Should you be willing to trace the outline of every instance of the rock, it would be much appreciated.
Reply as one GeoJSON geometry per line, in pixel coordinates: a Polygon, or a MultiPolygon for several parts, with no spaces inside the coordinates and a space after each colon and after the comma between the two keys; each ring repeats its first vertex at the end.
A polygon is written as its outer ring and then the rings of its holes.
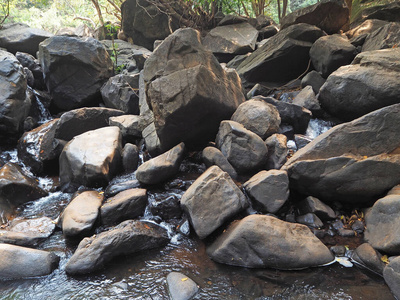
{"type": "Polygon", "coordinates": [[[268,170],[273,169],[280,169],[285,163],[287,159],[288,152],[287,143],[287,137],[282,134],[275,134],[266,139],[265,143],[268,149],[268,153],[267,158],[266,167],[268,170]]]}
{"type": "Polygon", "coordinates": [[[299,150],[309,144],[312,140],[312,139],[304,135],[299,134],[295,134],[294,136],[294,140],[296,145],[297,150],[299,150]]]}
{"type": "Polygon", "coordinates": [[[203,145],[214,138],[220,122],[225,119],[229,119],[240,103],[244,102],[244,97],[241,87],[240,79],[233,69],[223,69],[212,54],[204,49],[200,41],[200,33],[190,28],[178,30],[168,37],[153,53],[146,62],[143,75],[147,100],[154,115],[154,124],[160,143],[160,151],[165,151],[182,141],[188,146],[203,145]]]}
{"type": "Polygon", "coordinates": [[[369,34],[389,23],[385,21],[377,19],[366,19],[362,24],[355,27],[345,33],[346,35],[349,39],[353,39],[363,35],[369,34]]]}
{"type": "Polygon", "coordinates": [[[66,273],[71,275],[86,274],[100,269],[108,262],[117,256],[130,254],[150,249],[162,247],[168,243],[169,239],[166,230],[160,226],[150,222],[143,221],[127,220],[110,230],[88,238],[84,238],[79,244],[77,249],[74,254],[67,263],[65,267],[66,273]]]}
{"type": "Polygon", "coordinates": [[[203,149],[202,156],[204,162],[207,168],[208,168],[214,165],[218,166],[221,170],[228,173],[231,178],[235,179],[237,178],[237,174],[234,168],[233,167],[219,149],[218,149],[214,147],[207,147],[203,149]]]}
{"type": "Polygon", "coordinates": [[[119,193],[128,189],[131,189],[140,187],[140,184],[138,180],[134,179],[125,181],[121,182],[115,183],[110,183],[110,185],[106,188],[105,193],[105,197],[110,197],[114,196],[119,193]]]}
{"type": "Polygon", "coordinates": [[[315,4],[295,11],[287,15],[280,20],[281,30],[286,28],[294,24],[303,23],[314,25],[320,28],[329,34],[333,34],[338,32],[343,27],[349,24],[349,10],[347,6],[345,1],[341,0],[329,0],[327,1],[322,1],[315,4]]]}
{"type": "Polygon", "coordinates": [[[253,132],[259,136],[263,139],[265,139],[273,134],[278,132],[281,119],[278,111],[275,106],[259,100],[255,99],[250,99],[240,105],[230,119],[241,124],[247,129],[253,132]]]}
{"type": "Polygon", "coordinates": [[[188,300],[192,299],[194,295],[198,292],[199,288],[197,284],[190,278],[181,273],[175,272],[170,272],[167,277],[167,282],[169,294],[171,296],[171,300],[188,300]]]}
{"type": "Polygon", "coordinates": [[[35,56],[38,49],[40,43],[53,35],[50,33],[41,29],[31,28],[27,25],[20,23],[15,23],[13,24],[8,24],[2,25],[2,29],[0,31],[0,47],[6,48],[10,52],[14,54],[18,51],[21,52],[25,52],[35,56]]]}
{"type": "Polygon", "coordinates": [[[127,114],[138,115],[139,113],[139,95],[138,90],[139,82],[139,74],[129,75],[119,74],[112,77],[102,86],[100,91],[104,102],[107,107],[120,110],[127,114]]]}
{"type": "Polygon", "coordinates": [[[375,202],[370,212],[365,217],[366,224],[365,239],[374,249],[392,255],[400,255],[400,236],[397,229],[400,224],[400,219],[399,215],[400,209],[400,195],[390,195],[382,198],[375,202]]]}
{"type": "Polygon", "coordinates": [[[393,187],[387,194],[388,195],[400,195],[400,185],[397,185],[393,187]]]}
{"type": "Polygon", "coordinates": [[[364,225],[363,221],[359,220],[355,220],[353,224],[351,225],[351,229],[357,233],[357,234],[361,234],[363,233],[365,229],[365,225],[364,225]]]}
{"type": "Polygon", "coordinates": [[[309,227],[318,229],[322,227],[323,227],[323,222],[313,213],[306,213],[308,214],[297,216],[296,218],[296,222],[303,224],[309,227]]]}
{"type": "Polygon", "coordinates": [[[283,168],[288,170],[291,188],[295,189],[303,194],[315,196],[323,201],[356,202],[366,202],[375,199],[394,186],[399,183],[400,157],[396,152],[399,147],[399,119],[400,103],[373,112],[351,122],[338,125],[317,137],[309,144],[297,152],[288,161],[283,168]]]}
{"type": "Polygon", "coordinates": [[[399,46],[400,40],[400,23],[394,22],[385,25],[379,28],[367,36],[362,48],[362,52],[391,48],[395,48],[399,46]]]}
{"type": "Polygon", "coordinates": [[[109,120],[109,125],[112,126],[116,126],[120,128],[122,135],[123,138],[128,141],[133,141],[141,137],[142,135],[142,131],[143,127],[142,122],[142,118],[141,116],[133,115],[122,115],[120,116],[110,117],[109,120]]]}
{"type": "Polygon", "coordinates": [[[220,25],[212,29],[205,37],[202,41],[205,48],[215,54],[236,54],[234,55],[244,54],[250,51],[254,51],[258,35],[258,31],[252,26],[246,22],[231,24],[222,26],[220,25]]]}
{"type": "Polygon", "coordinates": [[[223,154],[238,173],[247,173],[262,168],[265,164],[268,150],[262,139],[254,133],[244,128],[244,126],[234,121],[222,121],[216,139],[216,144],[223,154]]]}
{"type": "Polygon", "coordinates": [[[322,110],[319,102],[313,90],[314,88],[310,85],[305,86],[298,95],[294,98],[293,103],[294,104],[303,107],[312,112],[313,116],[322,116],[322,110]]]}
{"type": "Polygon", "coordinates": [[[41,250],[37,250],[13,245],[4,244],[0,244],[0,277],[4,279],[15,279],[48,275],[58,266],[59,261],[59,257],[53,253],[41,250]]]}
{"type": "Polygon", "coordinates": [[[86,132],[73,138],[64,148],[60,156],[59,162],[60,166],[60,181],[61,185],[69,183],[96,187],[106,185],[120,169],[121,165],[121,153],[122,149],[121,140],[121,134],[118,127],[105,127],[95,130],[86,132]]]}
{"type": "Polygon", "coordinates": [[[289,196],[289,181],[286,171],[271,170],[269,171],[262,171],[251,177],[248,181],[244,183],[244,187],[251,200],[255,208],[265,213],[276,213],[286,202],[289,196]]]}
{"type": "Polygon", "coordinates": [[[66,27],[59,29],[56,33],[56,35],[66,35],[82,37],[94,37],[95,33],[94,30],[85,24],[82,24],[76,27],[66,27]]]}
{"type": "Polygon", "coordinates": [[[289,223],[270,216],[260,215],[250,215],[238,222],[231,224],[227,230],[212,244],[207,249],[208,255],[214,260],[221,263],[251,268],[270,268],[287,270],[300,269],[322,265],[331,262],[334,258],[329,249],[304,225],[289,223]]]}
{"type": "Polygon", "coordinates": [[[170,150],[146,162],[139,166],[136,173],[136,177],[139,182],[145,184],[155,184],[160,183],[169,179],[173,176],[178,173],[181,162],[182,162],[185,149],[185,143],[181,143],[170,150]]]}
{"type": "Polygon", "coordinates": [[[69,141],[76,136],[77,136],[88,131],[95,130],[100,128],[109,126],[109,118],[116,116],[120,116],[125,113],[122,111],[113,109],[97,107],[89,107],[87,108],[82,108],[69,111],[62,114],[58,123],[55,136],[58,139],[69,141]]]}
{"type": "Polygon", "coordinates": [[[89,236],[94,228],[94,225],[98,218],[99,214],[100,207],[104,198],[104,196],[96,191],[85,191],[80,194],[73,199],[67,206],[64,210],[61,216],[61,224],[63,235],[67,238],[81,238],[85,236],[89,236]]]}
{"type": "Polygon", "coordinates": [[[273,91],[274,90],[258,83],[254,85],[246,95],[247,100],[248,99],[251,99],[256,96],[260,95],[262,96],[266,96],[270,95],[273,91]]]}
{"type": "Polygon", "coordinates": [[[247,207],[246,199],[244,195],[225,171],[224,173],[218,166],[212,166],[203,173],[188,189],[181,198],[181,205],[183,209],[188,215],[191,223],[195,231],[199,238],[204,239],[218,228],[225,222],[247,207]]]}
{"type": "Polygon", "coordinates": [[[392,293],[396,298],[400,298],[400,257],[398,256],[393,259],[385,268],[383,272],[383,276],[387,285],[388,285],[392,293]]]}
{"type": "Polygon", "coordinates": [[[40,63],[43,68],[45,83],[53,99],[53,103],[59,110],[69,110],[90,105],[91,104],[97,104],[100,97],[100,89],[105,82],[112,76],[113,69],[111,60],[103,45],[98,41],[92,38],[83,38],[63,36],[54,36],[40,43],[39,50],[39,59],[40,63]]]}
{"type": "Polygon", "coordinates": [[[263,82],[272,82],[285,83],[301,75],[307,68],[309,60],[309,51],[313,43],[324,34],[321,30],[314,26],[306,24],[298,24],[281,31],[272,37],[261,47],[254,52],[239,65],[237,69],[238,74],[247,81],[252,83],[263,82]]]}
{"type": "Polygon", "coordinates": [[[321,201],[317,198],[312,196],[309,196],[299,203],[298,206],[299,210],[301,214],[305,214],[312,213],[319,217],[320,219],[325,220],[331,220],[336,218],[336,214],[331,207],[327,205],[321,201]]]}
{"type": "Polygon", "coordinates": [[[321,73],[322,77],[326,78],[333,72],[342,66],[350,64],[356,55],[357,54],[356,49],[350,42],[347,38],[337,34],[334,35],[324,36],[318,39],[312,46],[310,50],[310,57],[313,65],[316,70],[321,73]]]}
{"type": "Polygon", "coordinates": [[[326,82],[322,87],[319,94],[319,100],[323,108],[332,115],[344,120],[351,120],[377,109],[399,102],[400,92],[400,84],[398,80],[400,72],[400,48],[364,52],[357,55],[352,64],[347,66],[343,66],[329,76],[326,82]]]}
{"type": "Polygon", "coordinates": [[[261,40],[267,39],[277,34],[279,31],[278,27],[275,25],[269,25],[259,30],[259,32],[258,39],[261,40]]]}
{"type": "Polygon", "coordinates": [[[218,24],[218,26],[222,26],[235,24],[246,23],[249,21],[248,18],[244,17],[245,16],[241,16],[231,14],[224,16],[224,17],[218,24]]]}
{"type": "Polygon", "coordinates": [[[314,70],[310,72],[305,76],[303,78],[301,81],[301,87],[304,88],[309,85],[313,87],[312,88],[314,92],[315,95],[318,94],[320,89],[325,82],[326,80],[316,71],[314,70]]]}
{"type": "Polygon", "coordinates": [[[126,143],[124,147],[122,153],[122,164],[125,172],[132,172],[136,170],[138,166],[139,160],[139,150],[137,146],[129,143],[126,143]]]}
{"type": "Polygon", "coordinates": [[[104,204],[100,207],[101,219],[101,224],[109,226],[114,225],[128,219],[133,219],[138,217],[143,214],[147,204],[147,189],[129,189],[119,193],[111,198],[107,198],[104,204]]]}
{"type": "Polygon", "coordinates": [[[16,58],[10,53],[0,50],[0,87],[2,92],[0,94],[0,138],[5,139],[21,132],[23,128],[23,123],[29,112],[31,105],[31,101],[27,92],[27,80],[23,68],[16,58]]]}
{"type": "Polygon", "coordinates": [[[249,51],[249,53],[241,55],[237,55],[226,64],[227,69],[228,68],[232,68],[235,69],[239,66],[241,62],[245,60],[251,53],[249,51]]]}
{"type": "Polygon", "coordinates": [[[356,262],[356,264],[361,266],[382,276],[383,271],[385,267],[385,263],[381,259],[382,255],[374,249],[371,245],[367,243],[363,243],[354,250],[351,257],[352,261],[356,262]]]}
{"type": "Polygon", "coordinates": [[[361,11],[359,15],[353,20],[352,24],[357,24],[361,23],[366,20],[371,19],[377,19],[392,22],[400,22],[400,5],[396,0],[396,2],[380,5],[369,7],[361,11]]]}
{"type": "Polygon", "coordinates": [[[182,214],[182,210],[180,206],[180,202],[177,196],[175,195],[170,195],[172,196],[167,196],[166,198],[159,200],[160,199],[155,199],[156,201],[150,203],[149,207],[150,211],[153,215],[161,217],[164,220],[176,219],[181,218],[182,214]]]}
{"type": "Polygon", "coordinates": [[[33,56],[27,53],[20,52],[16,52],[15,56],[24,68],[26,68],[32,72],[33,78],[33,84],[29,85],[33,88],[41,90],[45,90],[45,85],[43,77],[43,71],[37,59],[33,56]]]}

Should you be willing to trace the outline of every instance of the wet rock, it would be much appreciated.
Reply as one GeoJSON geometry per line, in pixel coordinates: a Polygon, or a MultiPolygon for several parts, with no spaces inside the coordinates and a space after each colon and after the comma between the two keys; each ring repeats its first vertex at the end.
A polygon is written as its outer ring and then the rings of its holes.
{"type": "Polygon", "coordinates": [[[126,190],[140,187],[140,183],[138,180],[134,179],[130,180],[116,183],[112,183],[106,188],[105,193],[105,197],[110,197],[114,196],[119,193],[126,190]]]}
{"type": "Polygon", "coordinates": [[[224,173],[218,166],[212,166],[203,173],[189,188],[181,198],[181,205],[184,211],[189,215],[190,221],[197,235],[202,239],[204,239],[225,222],[247,207],[246,199],[244,195],[225,171],[224,173]]]}
{"type": "Polygon", "coordinates": [[[250,99],[240,105],[230,119],[241,124],[247,129],[253,132],[259,136],[264,139],[278,132],[281,119],[278,111],[276,107],[261,100],[255,99],[250,99]]]}
{"type": "Polygon", "coordinates": [[[60,181],[61,185],[68,184],[76,184],[88,186],[93,186],[97,187],[106,185],[120,169],[121,165],[121,153],[122,149],[121,140],[121,134],[118,127],[106,127],[95,130],[86,132],[73,138],[64,148],[60,156],[60,181]]]}
{"type": "Polygon", "coordinates": [[[139,150],[137,146],[129,143],[126,143],[124,147],[122,153],[122,164],[125,172],[132,172],[136,170],[138,166],[139,160],[139,150]]]}
{"type": "Polygon", "coordinates": [[[192,299],[194,295],[198,292],[199,288],[197,284],[190,278],[181,273],[177,272],[170,272],[167,277],[168,290],[172,300],[188,300],[192,299]]]}
{"type": "Polygon", "coordinates": [[[379,274],[382,275],[383,271],[385,267],[385,263],[381,260],[382,255],[374,249],[371,245],[367,243],[363,243],[363,244],[357,247],[353,252],[351,258],[352,260],[362,267],[379,274]]]}
{"type": "Polygon", "coordinates": [[[313,116],[317,117],[322,115],[322,110],[316,95],[313,90],[314,89],[312,86],[308,85],[309,86],[304,87],[298,95],[294,98],[293,103],[294,104],[305,108],[312,112],[313,116]]]}
{"type": "Polygon", "coordinates": [[[37,59],[33,56],[27,53],[21,52],[16,52],[15,56],[24,68],[26,68],[30,71],[32,72],[33,78],[33,83],[34,84],[30,85],[33,89],[34,88],[41,90],[45,90],[45,86],[43,78],[43,71],[37,59]]]}
{"type": "Polygon", "coordinates": [[[205,37],[202,41],[205,48],[215,54],[244,54],[250,51],[254,51],[258,35],[258,31],[252,26],[246,22],[232,24],[228,25],[218,26],[212,29],[205,37]]]}
{"type": "Polygon", "coordinates": [[[169,239],[166,230],[158,225],[150,222],[142,221],[127,220],[110,230],[88,238],[84,238],[79,244],[77,249],[74,254],[65,266],[65,270],[69,275],[87,274],[102,268],[108,262],[117,256],[129,254],[150,249],[162,247],[168,243],[169,239]]]}
{"type": "Polygon", "coordinates": [[[344,120],[350,120],[359,117],[372,111],[383,107],[398,103],[400,87],[398,79],[400,75],[400,48],[394,48],[385,50],[369,51],[358,54],[351,65],[341,67],[336,71],[330,75],[326,82],[322,87],[319,94],[319,100],[323,108],[332,115],[344,120]]]}
{"type": "Polygon", "coordinates": [[[271,268],[287,270],[296,269],[302,269],[310,267],[322,265],[332,261],[334,258],[329,249],[304,225],[289,223],[270,216],[258,215],[250,215],[238,222],[233,223],[229,227],[207,250],[208,255],[215,261],[226,264],[254,268],[271,268]]]}
{"type": "Polygon", "coordinates": [[[234,121],[222,121],[216,139],[216,145],[221,151],[238,173],[244,173],[254,171],[263,167],[266,161],[266,157],[268,150],[262,139],[254,133],[244,128],[244,126],[234,121]]]}
{"type": "Polygon", "coordinates": [[[4,279],[14,279],[30,277],[42,276],[50,274],[58,265],[59,261],[59,257],[53,253],[41,250],[37,250],[13,245],[4,244],[0,244],[0,277],[4,279]]]}
{"type": "Polygon", "coordinates": [[[336,218],[336,214],[331,207],[327,205],[321,201],[317,198],[312,196],[309,196],[299,203],[298,206],[299,209],[301,214],[313,213],[321,219],[324,220],[331,220],[336,218]]]}
{"type": "Polygon", "coordinates": [[[144,213],[145,208],[147,204],[147,189],[129,189],[124,191],[123,191],[112,197],[107,199],[100,209],[101,219],[101,224],[109,226],[114,225],[120,222],[128,219],[132,219],[136,218],[144,213]]]}
{"type": "Polygon", "coordinates": [[[98,103],[100,96],[100,89],[105,82],[113,75],[112,62],[103,45],[98,41],[92,38],[83,38],[63,36],[53,36],[40,44],[39,49],[39,59],[40,63],[43,68],[45,83],[53,99],[53,103],[59,110],[69,110],[98,103]]]}
{"type": "Polygon", "coordinates": [[[8,52],[0,50],[0,85],[1,89],[0,100],[0,138],[12,137],[22,131],[23,127],[23,123],[29,112],[31,105],[31,101],[27,92],[27,80],[23,68],[14,55],[8,52]]]}
{"type": "Polygon", "coordinates": [[[309,227],[314,228],[319,228],[323,227],[323,223],[318,217],[318,216],[313,213],[306,213],[308,214],[298,216],[296,217],[296,221],[301,224],[303,224],[309,227]]]}
{"type": "Polygon", "coordinates": [[[383,276],[387,285],[388,285],[391,291],[396,298],[400,298],[400,257],[395,257],[385,268],[383,272],[383,276]]]}
{"type": "Polygon", "coordinates": [[[400,23],[392,22],[381,27],[376,30],[368,35],[363,45],[362,50],[363,52],[390,48],[394,48],[398,46],[400,42],[400,23]]]}
{"type": "Polygon", "coordinates": [[[383,20],[375,19],[367,19],[369,20],[365,20],[362,24],[355,27],[345,33],[346,35],[349,39],[353,39],[363,35],[366,36],[366,35],[371,33],[387,24],[388,24],[388,22],[383,20]]]}
{"type": "Polygon", "coordinates": [[[324,34],[321,30],[314,26],[306,24],[297,24],[281,31],[272,37],[261,47],[254,52],[239,65],[237,69],[238,74],[247,81],[252,83],[263,82],[274,82],[285,83],[297,77],[307,69],[309,58],[309,51],[313,43],[324,34]]]}
{"type": "Polygon", "coordinates": [[[265,143],[268,149],[268,152],[266,166],[267,169],[280,169],[285,163],[287,159],[288,150],[287,145],[287,137],[282,134],[275,134],[266,139],[265,143]]]}
{"type": "Polygon", "coordinates": [[[61,216],[61,225],[63,233],[66,238],[75,238],[82,237],[90,235],[93,229],[94,225],[98,218],[99,214],[100,207],[104,198],[104,196],[96,191],[85,191],[80,194],[72,200],[64,210],[61,216]]]}
{"type": "Polygon", "coordinates": [[[271,170],[269,171],[262,171],[251,177],[248,181],[244,183],[244,187],[246,191],[253,203],[256,209],[260,209],[262,212],[269,213],[275,213],[284,205],[287,200],[289,196],[289,180],[286,171],[271,170]]]}
{"type": "Polygon", "coordinates": [[[184,142],[188,146],[203,145],[214,138],[220,122],[225,119],[229,119],[240,103],[244,101],[240,80],[236,72],[232,69],[223,69],[212,54],[204,49],[200,41],[200,33],[190,28],[178,30],[171,35],[157,48],[146,62],[143,74],[147,101],[154,115],[154,124],[160,143],[160,151],[166,151],[180,142],[184,142]]]}
{"type": "Polygon", "coordinates": [[[233,167],[219,149],[218,149],[214,147],[207,147],[203,149],[202,156],[204,162],[207,168],[208,168],[214,165],[218,166],[221,170],[228,173],[233,179],[237,179],[237,174],[234,168],[233,167]]]}
{"type": "Polygon", "coordinates": [[[50,37],[54,35],[46,31],[40,29],[32,28],[25,24],[19,23],[14,23],[12,24],[8,24],[2,25],[2,29],[0,31],[0,47],[6,48],[10,52],[14,54],[18,51],[21,52],[25,52],[35,56],[41,42],[50,37]]]}
{"type": "Polygon", "coordinates": [[[142,137],[142,132],[143,128],[142,123],[142,118],[141,116],[133,115],[122,115],[120,116],[110,117],[109,122],[110,126],[117,126],[120,128],[123,138],[128,141],[133,141],[137,139],[142,137]]]}
{"type": "Polygon", "coordinates": [[[140,165],[136,173],[136,177],[139,182],[145,184],[155,184],[160,183],[169,179],[177,173],[178,173],[181,162],[182,162],[185,149],[185,143],[181,143],[170,150],[140,165]]]}
{"type": "Polygon", "coordinates": [[[357,233],[358,234],[362,234],[364,232],[365,226],[363,222],[364,221],[359,220],[355,220],[353,224],[351,225],[351,229],[357,233]]]}
{"type": "Polygon", "coordinates": [[[302,78],[301,83],[301,87],[304,88],[309,85],[312,86],[313,91],[315,95],[318,94],[320,89],[325,82],[326,80],[316,71],[314,70],[306,74],[307,75],[302,78]]]}

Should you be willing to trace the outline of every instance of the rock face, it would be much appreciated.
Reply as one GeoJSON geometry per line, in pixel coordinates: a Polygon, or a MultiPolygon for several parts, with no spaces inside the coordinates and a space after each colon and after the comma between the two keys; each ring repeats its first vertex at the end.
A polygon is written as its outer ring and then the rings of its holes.
{"type": "Polygon", "coordinates": [[[297,152],[283,167],[288,170],[291,187],[306,195],[311,195],[325,201],[367,202],[381,195],[394,186],[399,183],[400,167],[400,156],[398,152],[400,145],[399,129],[400,103],[377,110],[351,122],[336,126],[319,136],[306,146],[297,152]]]}
{"type": "Polygon", "coordinates": [[[92,38],[84,38],[61,36],[54,36],[41,43],[39,47],[39,61],[43,68],[45,82],[50,93],[53,99],[53,103],[58,109],[67,110],[86,106],[94,103],[98,103],[100,96],[100,87],[113,75],[112,62],[103,45],[98,41],[92,38]]]}
{"type": "Polygon", "coordinates": [[[28,115],[31,105],[31,101],[27,93],[27,80],[22,67],[13,54],[0,50],[0,91],[1,89],[0,98],[0,137],[11,135],[18,133],[23,130],[23,122],[28,115]]]}
{"type": "Polygon", "coordinates": [[[398,79],[400,75],[400,48],[364,52],[357,55],[352,64],[347,66],[343,66],[331,74],[320,90],[319,99],[323,108],[333,115],[344,120],[351,120],[382,107],[397,103],[399,103],[400,95],[400,83],[398,79]]]}
{"type": "Polygon", "coordinates": [[[104,196],[100,194],[96,191],[85,191],[73,199],[67,206],[62,214],[61,219],[61,225],[63,232],[64,236],[68,238],[73,238],[82,237],[90,235],[96,221],[98,219],[100,207],[104,198],[104,196]]]}
{"type": "Polygon", "coordinates": [[[52,36],[52,34],[41,29],[31,28],[27,25],[20,23],[16,23],[14,24],[9,24],[3,25],[3,27],[0,31],[0,47],[6,48],[10,52],[14,54],[18,51],[21,52],[25,52],[35,56],[38,49],[39,43],[52,36]]]}
{"type": "Polygon", "coordinates": [[[341,0],[329,0],[325,1],[322,1],[316,4],[297,10],[290,14],[286,15],[280,22],[282,30],[294,24],[303,23],[314,25],[320,28],[329,34],[333,34],[338,32],[343,26],[348,25],[349,19],[349,10],[347,6],[345,1],[341,0]]]}
{"type": "Polygon", "coordinates": [[[229,175],[216,166],[213,166],[206,170],[189,188],[181,198],[181,205],[183,209],[189,216],[192,225],[196,233],[201,239],[205,238],[209,235],[224,223],[242,210],[248,206],[244,195],[229,176],[229,175]]]}
{"type": "Polygon", "coordinates": [[[381,27],[368,35],[362,47],[362,51],[370,51],[391,48],[395,48],[399,46],[400,40],[400,23],[393,22],[381,27]]]}
{"type": "Polygon", "coordinates": [[[245,102],[240,105],[230,119],[241,124],[247,129],[255,133],[263,139],[265,139],[273,134],[278,132],[281,119],[278,111],[276,107],[261,100],[252,99],[245,102]]]}
{"type": "Polygon", "coordinates": [[[41,250],[37,250],[18,246],[4,244],[0,244],[0,277],[4,279],[16,279],[20,278],[42,276],[50,274],[58,265],[59,261],[59,257],[53,253],[41,250]]]}
{"type": "Polygon", "coordinates": [[[238,55],[242,54],[246,54],[247,52],[254,51],[258,35],[258,31],[252,26],[246,22],[240,23],[221,26],[217,26],[210,31],[203,40],[203,44],[206,49],[216,54],[234,54],[238,55]]]}
{"type": "Polygon", "coordinates": [[[168,274],[167,279],[168,290],[172,300],[189,300],[193,298],[193,296],[197,293],[199,288],[195,282],[191,279],[181,273],[176,272],[172,272],[168,274]]]}
{"type": "Polygon", "coordinates": [[[67,263],[65,269],[67,273],[72,275],[85,274],[95,271],[101,268],[113,258],[119,255],[129,254],[149,249],[161,247],[167,244],[169,240],[166,230],[158,225],[148,222],[142,221],[126,220],[113,229],[88,238],[84,238],[79,244],[77,249],[72,257],[67,263]]]}
{"type": "Polygon", "coordinates": [[[173,176],[179,171],[179,168],[182,161],[185,148],[184,142],[180,144],[171,149],[163,154],[156,157],[140,165],[136,173],[136,177],[139,182],[146,184],[156,184],[164,181],[171,178],[173,176]]]}
{"type": "Polygon", "coordinates": [[[121,140],[121,134],[118,127],[106,127],[95,130],[86,132],[73,138],[64,148],[60,156],[59,162],[60,166],[60,180],[61,184],[67,184],[69,183],[88,186],[94,186],[96,187],[106,185],[118,171],[121,165],[121,153],[122,149],[121,140]]]}
{"type": "Polygon", "coordinates": [[[220,122],[225,119],[229,119],[240,103],[244,101],[240,80],[235,71],[231,69],[226,70],[221,67],[212,53],[205,50],[200,41],[200,33],[192,29],[188,28],[178,30],[168,37],[153,53],[146,61],[143,74],[147,99],[154,115],[155,129],[160,141],[160,147],[163,152],[182,141],[188,146],[203,144],[214,138],[220,122]]]}
{"type": "Polygon", "coordinates": [[[383,275],[386,283],[389,287],[391,291],[396,298],[400,298],[400,258],[399,256],[390,261],[390,262],[385,268],[383,272],[383,275]]]}
{"type": "Polygon", "coordinates": [[[231,224],[229,227],[207,250],[208,255],[215,261],[226,264],[254,268],[264,268],[264,267],[287,270],[296,269],[302,269],[325,264],[331,262],[334,258],[329,249],[304,225],[289,223],[270,216],[260,215],[250,215],[238,222],[231,224]]]}
{"type": "Polygon", "coordinates": [[[238,66],[237,71],[240,76],[249,82],[285,82],[289,81],[297,77],[307,69],[309,58],[309,51],[313,43],[319,38],[325,34],[318,28],[314,26],[306,24],[297,24],[281,31],[272,37],[260,48],[255,51],[238,66]]]}
{"type": "Polygon", "coordinates": [[[244,173],[256,170],[262,168],[266,161],[266,157],[268,150],[262,139],[254,133],[244,128],[244,126],[234,121],[222,121],[216,139],[216,145],[221,151],[238,173],[244,173]]]}

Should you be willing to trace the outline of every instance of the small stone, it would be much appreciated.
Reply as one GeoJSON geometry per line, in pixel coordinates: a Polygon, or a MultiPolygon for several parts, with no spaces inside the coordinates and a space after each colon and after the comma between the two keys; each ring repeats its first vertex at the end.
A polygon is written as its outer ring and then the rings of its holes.
{"type": "Polygon", "coordinates": [[[168,274],[167,279],[168,290],[172,300],[187,300],[191,299],[197,293],[199,288],[193,280],[181,273],[176,272],[172,272],[168,274]]]}

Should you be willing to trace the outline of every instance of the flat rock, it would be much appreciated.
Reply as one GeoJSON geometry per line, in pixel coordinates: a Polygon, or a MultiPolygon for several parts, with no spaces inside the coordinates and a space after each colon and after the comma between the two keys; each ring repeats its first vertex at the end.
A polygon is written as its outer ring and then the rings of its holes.
{"type": "Polygon", "coordinates": [[[199,288],[197,284],[190,278],[181,273],[177,272],[172,272],[168,274],[167,279],[168,290],[172,300],[188,300],[192,299],[194,295],[198,292],[199,288]]]}
{"type": "Polygon", "coordinates": [[[379,28],[367,36],[362,48],[362,51],[370,51],[391,48],[395,48],[399,46],[400,40],[400,23],[396,22],[391,22],[379,28]]]}
{"type": "Polygon", "coordinates": [[[124,139],[129,141],[137,139],[142,137],[142,132],[143,128],[142,123],[142,117],[137,115],[123,115],[119,116],[110,117],[109,122],[110,126],[117,126],[120,128],[122,135],[124,139]]]}

